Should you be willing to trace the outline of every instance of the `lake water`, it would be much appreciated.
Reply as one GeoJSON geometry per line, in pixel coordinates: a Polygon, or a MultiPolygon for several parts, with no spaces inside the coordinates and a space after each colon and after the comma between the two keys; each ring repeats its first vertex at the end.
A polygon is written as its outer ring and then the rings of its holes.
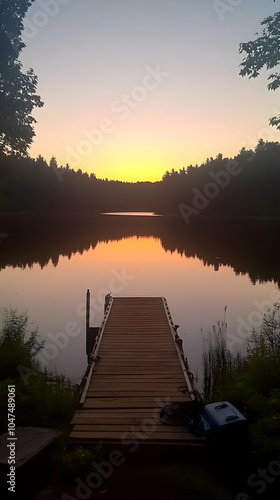
{"type": "Polygon", "coordinates": [[[151,217],[160,216],[159,214],[155,214],[154,212],[107,212],[109,213],[104,213],[101,215],[105,215],[124,216],[132,216],[143,217],[143,216],[147,217],[151,217]]]}
{"type": "Polygon", "coordinates": [[[28,311],[31,329],[38,325],[40,337],[46,340],[46,351],[42,351],[43,361],[48,370],[62,373],[76,381],[80,380],[86,367],[85,338],[85,292],[90,288],[92,301],[91,316],[91,326],[99,326],[103,317],[104,296],[111,290],[113,296],[166,296],[174,323],[181,325],[178,331],[183,340],[183,347],[193,373],[201,369],[203,338],[202,329],[205,335],[218,320],[222,320],[227,306],[226,319],[228,326],[228,339],[230,348],[240,347],[252,328],[260,325],[261,312],[278,300],[280,275],[278,234],[279,221],[203,219],[187,226],[179,217],[149,217],[143,215],[124,217],[112,215],[88,216],[28,216],[0,218],[0,232],[2,236],[0,247],[1,313],[4,307],[16,309],[20,312],[28,311]]]}

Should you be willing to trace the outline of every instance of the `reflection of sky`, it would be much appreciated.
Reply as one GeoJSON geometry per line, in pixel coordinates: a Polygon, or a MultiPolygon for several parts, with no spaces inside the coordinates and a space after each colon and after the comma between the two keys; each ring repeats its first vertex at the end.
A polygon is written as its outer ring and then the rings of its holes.
{"type": "Polygon", "coordinates": [[[121,216],[128,217],[126,216],[131,216],[144,217],[142,216],[149,217],[158,217],[162,216],[160,214],[156,214],[152,212],[106,212],[108,213],[104,213],[101,215],[106,215],[121,216]]]}
{"type": "Polygon", "coordinates": [[[179,333],[183,339],[185,352],[194,373],[200,364],[202,344],[201,327],[206,334],[218,320],[223,319],[225,305],[227,308],[227,320],[229,332],[234,335],[239,324],[238,316],[246,321],[256,308],[252,301],[261,302],[270,298],[271,291],[278,288],[272,283],[252,285],[248,276],[236,276],[232,268],[220,266],[218,273],[211,267],[204,266],[202,261],[196,258],[187,258],[178,254],[164,251],[159,240],[151,237],[123,238],[119,241],[99,243],[94,250],[90,250],[75,254],[70,260],[66,257],[60,257],[57,267],[50,264],[42,270],[39,265],[34,265],[32,269],[7,268],[1,272],[2,292],[0,296],[1,307],[17,308],[19,312],[27,310],[31,321],[38,324],[40,336],[49,342],[48,334],[51,333],[55,336],[67,329],[67,323],[71,322],[75,324],[72,330],[81,329],[81,333],[70,339],[66,349],[58,349],[58,356],[48,363],[47,369],[60,371],[71,377],[80,377],[85,367],[85,316],[84,309],[85,293],[88,287],[91,291],[92,308],[91,326],[100,326],[103,316],[103,298],[112,285],[118,296],[165,296],[175,323],[180,325],[179,333]]]}
{"type": "Polygon", "coordinates": [[[41,154],[48,160],[54,154],[61,165],[69,161],[71,167],[95,173],[98,177],[125,180],[159,180],[166,169],[177,168],[204,161],[207,156],[215,156],[220,152],[227,156],[236,154],[241,146],[254,147],[260,136],[272,140],[278,140],[278,134],[273,128],[266,132],[269,117],[275,114],[276,95],[267,91],[265,77],[249,81],[240,77],[238,68],[243,56],[238,54],[239,42],[251,40],[260,29],[260,22],[277,8],[275,3],[258,0],[249,0],[220,13],[222,21],[215,9],[215,4],[229,4],[225,2],[179,0],[70,0],[61,5],[58,0],[51,2],[60,8],[51,15],[43,14],[41,5],[48,2],[35,0],[26,20],[27,46],[21,57],[25,66],[32,67],[39,78],[38,91],[45,103],[44,108],[34,111],[37,120],[35,141],[30,153],[34,156],[41,154]],[[161,83],[149,78],[149,90],[143,90],[143,81],[151,69],[155,70],[157,66],[169,76],[161,77],[161,83]],[[128,96],[130,104],[122,103],[128,96]]]}

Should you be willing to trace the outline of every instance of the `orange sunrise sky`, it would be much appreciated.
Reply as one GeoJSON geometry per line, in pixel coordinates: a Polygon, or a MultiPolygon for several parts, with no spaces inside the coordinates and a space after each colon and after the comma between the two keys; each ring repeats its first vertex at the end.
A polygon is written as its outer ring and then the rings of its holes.
{"type": "Polygon", "coordinates": [[[93,173],[98,177],[128,181],[159,181],[165,171],[202,163],[208,157],[221,153],[225,156],[233,156],[244,146],[253,149],[261,136],[266,140],[279,140],[279,132],[268,125],[268,119],[277,112],[277,95],[267,90],[267,72],[263,72],[259,78],[250,80],[239,76],[239,66],[244,56],[238,53],[239,43],[254,39],[263,19],[277,10],[277,4],[266,0],[231,1],[217,2],[210,0],[143,0],[139,1],[123,0],[57,0],[53,3],[36,0],[27,14],[23,36],[26,46],[20,56],[25,68],[32,67],[39,79],[38,92],[45,104],[33,113],[38,122],[35,127],[36,135],[30,153],[33,158],[41,154],[48,162],[53,154],[60,165],[70,164],[71,168],[93,173]]]}

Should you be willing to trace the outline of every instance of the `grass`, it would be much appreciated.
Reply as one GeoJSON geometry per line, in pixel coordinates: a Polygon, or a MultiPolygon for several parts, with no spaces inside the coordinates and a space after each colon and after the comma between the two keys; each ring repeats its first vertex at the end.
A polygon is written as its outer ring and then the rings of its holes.
{"type": "Polygon", "coordinates": [[[186,499],[191,498],[197,499],[218,500],[232,500],[233,497],[217,473],[215,474],[213,470],[209,470],[209,466],[201,464],[179,463],[175,463],[172,465],[166,466],[164,473],[171,478],[174,483],[185,496],[186,499]]]}
{"type": "Polygon", "coordinates": [[[227,349],[226,340],[226,321],[219,323],[208,337],[208,343],[204,347],[203,359],[204,373],[204,379],[203,396],[205,403],[223,400],[228,400],[242,412],[248,420],[248,425],[252,455],[258,460],[267,460],[279,455],[280,443],[280,331],[279,304],[275,304],[273,308],[264,315],[262,325],[259,332],[253,331],[248,343],[246,355],[234,354],[227,349]]]}
{"type": "Polygon", "coordinates": [[[72,415],[77,404],[78,388],[62,375],[60,376],[54,375],[41,368],[36,359],[36,355],[42,348],[44,344],[39,338],[37,329],[32,331],[28,331],[28,316],[24,314],[18,314],[16,310],[5,310],[3,327],[0,338],[0,433],[7,432],[7,403],[8,385],[15,385],[16,393],[16,426],[31,426],[52,427],[66,432],[72,415]]]}

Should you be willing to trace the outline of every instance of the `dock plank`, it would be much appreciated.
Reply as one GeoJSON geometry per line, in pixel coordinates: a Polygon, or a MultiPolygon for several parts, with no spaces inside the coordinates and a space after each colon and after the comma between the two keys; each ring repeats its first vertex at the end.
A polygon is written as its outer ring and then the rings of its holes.
{"type": "Polygon", "coordinates": [[[171,402],[183,402],[190,403],[193,399],[192,389],[181,353],[175,341],[175,333],[166,301],[161,297],[111,298],[105,321],[101,339],[98,346],[98,351],[94,352],[96,359],[91,380],[88,385],[83,404],[76,412],[71,422],[73,428],[69,438],[71,442],[94,443],[102,440],[112,443],[120,443],[127,439],[133,439],[136,431],[139,439],[154,445],[158,443],[187,444],[201,444],[205,440],[193,434],[184,425],[170,426],[164,425],[159,419],[160,408],[171,402]],[[152,431],[148,432],[149,427],[152,431]]]}
{"type": "MultiPolygon", "coordinates": [[[[73,431],[71,434],[73,438],[80,440],[89,440],[93,441],[104,440],[104,441],[108,440],[124,444],[126,441],[135,439],[136,438],[141,439],[140,435],[134,431],[122,432],[115,431],[111,432],[108,431],[104,432],[98,431],[94,432],[90,431],[73,431]]],[[[163,441],[168,443],[168,441],[172,441],[176,444],[189,443],[198,443],[200,442],[204,444],[204,439],[191,433],[186,432],[182,433],[163,433],[161,432],[146,434],[143,431],[142,436],[142,441],[159,442],[162,444],[163,441]]]]}

